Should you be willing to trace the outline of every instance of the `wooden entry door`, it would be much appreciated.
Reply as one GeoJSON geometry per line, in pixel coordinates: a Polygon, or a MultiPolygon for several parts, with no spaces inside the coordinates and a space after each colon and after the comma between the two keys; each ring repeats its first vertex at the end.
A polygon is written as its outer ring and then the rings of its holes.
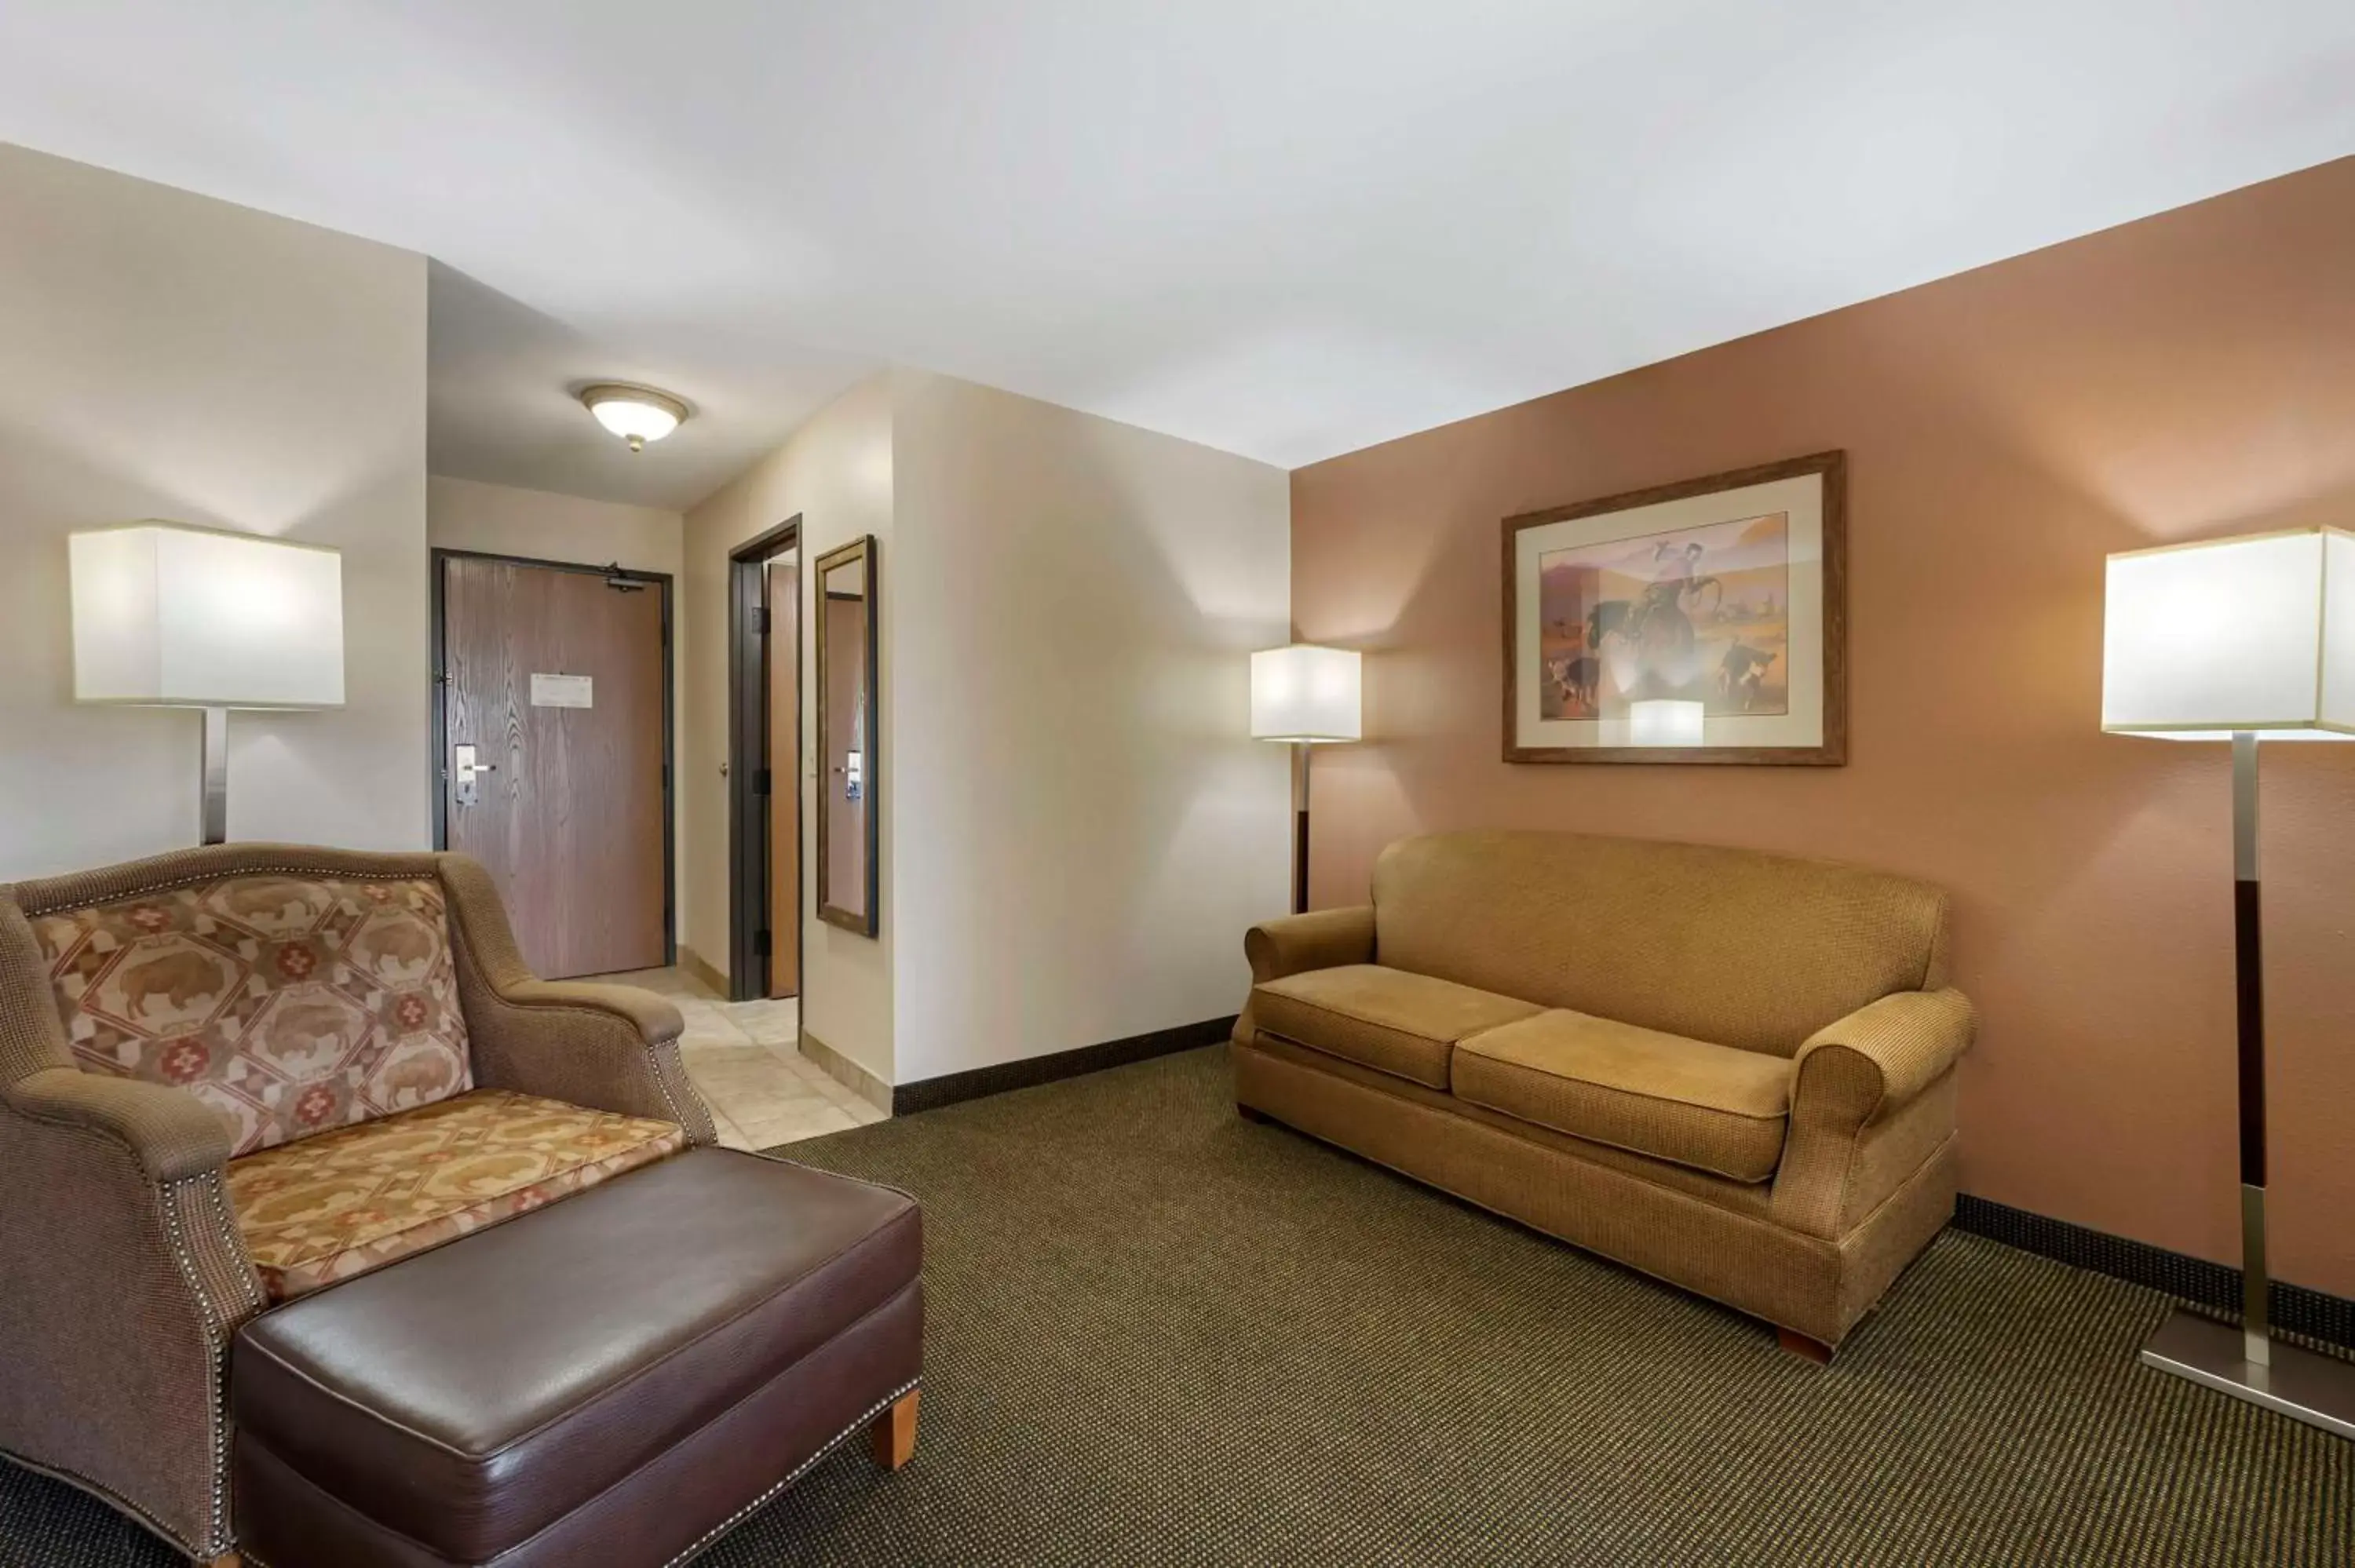
{"type": "Polygon", "coordinates": [[[668,579],[450,553],[441,556],[443,842],[483,862],[498,885],[526,960],[545,979],[659,968],[671,960],[667,733],[668,579]]]}

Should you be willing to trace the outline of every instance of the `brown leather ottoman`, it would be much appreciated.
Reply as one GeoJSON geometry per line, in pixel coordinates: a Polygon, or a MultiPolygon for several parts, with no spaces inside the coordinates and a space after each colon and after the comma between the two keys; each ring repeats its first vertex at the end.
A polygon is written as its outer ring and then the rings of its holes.
{"type": "Polygon", "coordinates": [[[750,1154],[706,1149],[685,1153],[261,1316],[237,1336],[230,1370],[235,1521],[241,1549],[268,1568],[445,1568],[456,1564],[658,1568],[696,1552],[862,1426],[873,1425],[879,1457],[896,1467],[911,1449],[922,1329],[920,1210],[903,1193],[750,1154]]]}

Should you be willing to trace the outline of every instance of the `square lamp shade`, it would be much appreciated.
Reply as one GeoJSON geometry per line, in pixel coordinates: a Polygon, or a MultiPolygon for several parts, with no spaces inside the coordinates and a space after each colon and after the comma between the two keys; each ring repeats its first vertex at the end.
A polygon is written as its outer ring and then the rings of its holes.
{"type": "Polygon", "coordinates": [[[341,707],[345,700],[341,556],[336,550],[160,523],[143,523],[69,535],[75,694],[78,702],[229,708],[341,707]]]}
{"type": "Polygon", "coordinates": [[[1361,656],[1353,651],[1310,645],[1294,645],[1252,654],[1252,736],[1256,739],[1312,743],[1357,741],[1361,738],[1361,656]]]}
{"type": "Polygon", "coordinates": [[[2336,529],[2318,528],[2211,541],[2113,555],[2107,560],[2104,642],[2103,729],[2173,739],[2228,739],[2234,731],[2252,732],[2264,741],[2355,737],[2355,535],[2336,529]]]}

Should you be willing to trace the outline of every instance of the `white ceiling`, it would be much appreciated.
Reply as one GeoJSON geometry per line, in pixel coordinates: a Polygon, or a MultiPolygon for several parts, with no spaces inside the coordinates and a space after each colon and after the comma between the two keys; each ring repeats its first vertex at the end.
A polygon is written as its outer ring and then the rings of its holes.
{"type": "Polygon", "coordinates": [[[1909,285],[2355,151],[2355,5],[2340,0],[12,0],[0,9],[0,137],[422,250],[435,257],[432,457],[436,471],[655,504],[687,504],[741,469],[836,390],[887,361],[935,368],[1293,466],[1909,285]],[[570,386],[602,376],[650,380],[698,407],[681,434],[633,460],[568,398],[570,386]]]}

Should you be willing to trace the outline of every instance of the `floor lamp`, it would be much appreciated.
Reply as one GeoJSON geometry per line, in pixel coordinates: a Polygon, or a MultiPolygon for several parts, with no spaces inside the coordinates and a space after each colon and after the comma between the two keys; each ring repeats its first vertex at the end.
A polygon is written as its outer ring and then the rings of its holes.
{"type": "Polygon", "coordinates": [[[1313,645],[1296,644],[1253,653],[1252,657],[1252,736],[1256,739],[1287,742],[1294,746],[1295,864],[1294,911],[1307,910],[1310,755],[1315,745],[1361,739],[1361,667],[1358,652],[1313,645]]]}
{"type": "Polygon", "coordinates": [[[208,845],[227,841],[227,717],[229,708],[304,709],[341,706],[345,697],[340,553],[259,536],[150,522],[72,534],[69,539],[76,701],[87,703],[194,707],[203,711],[199,796],[200,840],[208,845]]]}
{"type": "Polygon", "coordinates": [[[2144,1363],[2346,1436],[2355,1437],[2355,1366],[2271,1339],[2265,1250],[2266,1120],[2257,831],[2257,764],[2260,741],[2355,739],[2355,535],[2330,529],[2306,529],[2113,555],[2106,572],[2103,726],[2112,732],[2184,740],[2229,740],[2232,746],[2240,1163],[2243,1308],[2240,1329],[2178,1308],[2140,1352],[2144,1363]]]}

